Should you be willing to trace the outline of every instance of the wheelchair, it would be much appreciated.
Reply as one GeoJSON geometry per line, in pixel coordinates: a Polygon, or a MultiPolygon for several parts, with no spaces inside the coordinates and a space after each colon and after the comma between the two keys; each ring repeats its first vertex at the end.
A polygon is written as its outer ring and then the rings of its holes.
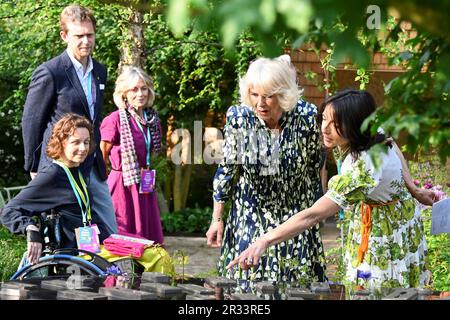
{"type": "Polygon", "coordinates": [[[60,232],[59,214],[52,210],[50,212],[46,212],[36,217],[43,240],[44,239],[42,255],[37,263],[33,265],[29,264],[26,258],[26,251],[16,273],[12,276],[10,280],[23,280],[41,278],[67,278],[73,275],[82,276],[94,276],[106,279],[111,272],[110,270],[115,270],[115,274],[119,274],[123,272],[114,264],[94,253],[74,248],[60,248],[61,239],[60,232]]]}

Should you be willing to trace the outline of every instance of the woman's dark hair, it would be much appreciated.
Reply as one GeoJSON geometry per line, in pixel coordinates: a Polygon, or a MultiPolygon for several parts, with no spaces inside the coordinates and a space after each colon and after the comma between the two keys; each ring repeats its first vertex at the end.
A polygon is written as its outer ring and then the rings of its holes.
{"type": "Polygon", "coordinates": [[[322,117],[326,106],[330,106],[333,110],[334,124],[338,134],[349,141],[349,151],[355,159],[358,157],[361,151],[367,150],[372,146],[378,143],[384,142],[386,138],[384,134],[378,133],[371,135],[371,129],[370,124],[364,132],[361,132],[361,126],[365,119],[371,115],[376,110],[376,105],[373,97],[369,92],[362,90],[345,89],[347,90],[340,91],[323,102],[319,108],[317,116],[317,121],[320,126],[322,122],[322,117]]]}
{"type": "Polygon", "coordinates": [[[54,125],[51,136],[48,143],[46,151],[48,156],[53,159],[59,159],[63,153],[64,148],[64,144],[70,136],[74,133],[77,128],[85,128],[89,131],[90,137],[90,141],[89,150],[88,154],[91,154],[95,149],[95,143],[92,126],[90,122],[86,117],[82,116],[73,113],[69,113],[65,115],[54,125]]]}

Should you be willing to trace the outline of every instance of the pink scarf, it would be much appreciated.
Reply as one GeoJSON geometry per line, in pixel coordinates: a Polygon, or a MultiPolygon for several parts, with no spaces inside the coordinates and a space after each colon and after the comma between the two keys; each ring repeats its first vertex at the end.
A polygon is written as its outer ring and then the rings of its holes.
{"type": "Polygon", "coordinates": [[[148,120],[147,121],[138,115],[133,107],[127,105],[127,109],[119,109],[120,131],[121,156],[122,164],[122,169],[124,185],[127,186],[140,183],[140,168],[135,150],[134,141],[131,131],[129,121],[129,117],[132,116],[137,122],[146,127],[149,127],[150,131],[152,144],[154,152],[159,153],[161,152],[161,142],[160,121],[156,111],[152,108],[144,111],[147,115],[148,120]]]}

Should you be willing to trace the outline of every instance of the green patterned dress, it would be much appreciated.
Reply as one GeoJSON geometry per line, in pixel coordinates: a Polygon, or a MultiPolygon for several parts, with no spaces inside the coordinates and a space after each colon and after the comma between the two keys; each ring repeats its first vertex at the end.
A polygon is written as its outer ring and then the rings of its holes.
{"type": "Polygon", "coordinates": [[[343,208],[345,212],[344,224],[346,228],[344,255],[345,278],[343,283],[350,284],[356,284],[358,270],[370,275],[367,285],[373,287],[419,287],[428,283],[430,279],[430,272],[426,269],[425,262],[427,247],[419,208],[405,186],[402,175],[402,168],[400,160],[393,149],[389,148],[387,154],[381,153],[381,165],[376,169],[368,153],[363,151],[356,162],[350,154],[343,161],[340,175],[335,176],[329,180],[329,189],[326,196],[343,208]],[[369,238],[368,250],[362,263],[358,263],[358,250],[361,240],[361,217],[360,210],[362,202],[373,204],[388,204],[372,208],[372,228],[369,238]]]}
{"type": "Polygon", "coordinates": [[[236,268],[228,270],[224,267],[235,258],[260,236],[284,222],[296,213],[312,205],[318,196],[320,185],[319,172],[322,154],[320,144],[319,132],[315,119],[317,111],[316,106],[300,100],[294,109],[284,113],[279,122],[281,127],[279,135],[273,134],[263,121],[256,116],[252,109],[244,105],[230,107],[227,113],[227,122],[224,129],[225,139],[223,147],[224,159],[218,166],[214,179],[214,201],[223,203],[231,199],[231,207],[225,225],[223,244],[218,266],[219,275],[242,280],[250,279],[292,282],[326,281],[325,261],[319,226],[315,226],[294,238],[268,248],[259,265],[251,272],[240,272],[236,268]]]}

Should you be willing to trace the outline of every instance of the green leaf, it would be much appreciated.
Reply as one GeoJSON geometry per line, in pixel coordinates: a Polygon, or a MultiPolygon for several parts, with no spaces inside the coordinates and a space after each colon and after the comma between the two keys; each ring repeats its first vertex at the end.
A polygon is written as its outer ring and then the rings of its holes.
{"type": "Polygon", "coordinates": [[[306,0],[277,0],[277,9],[284,17],[287,26],[293,29],[302,34],[308,31],[309,27],[309,22],[312,17],[313,10],[310,1],[306,0]]]}
{"type": "Polygon", "coordinates": [[[306,34],[301,35],[301,36],[296,38],[292,45],[292,48],[296,49],[301,47],[307,39],[308,38],[308,34],[304,33],[306,34]]]}
{"type": "Polygon", "coordinates": [[[334,36],[336,40],[335,43],[335,49],[333,53],[333,60],[332,62],[333,66],[337,67],[339,63],[344,62],[349,59],[359,67],[366,68],[368,67],[370,61],[370,57],[368,53],[359,41],[346,31],[344,33],[334,36]]]}
{"type": "Polygon", "coordinates": [[[364,120],[361,126],[361,132],[365,132],[368,128],[371,123],[375,120],[377,116],[376,111],[375,111],[368,117],[364,120]]]}
{"type": "Polygon", "coordinates": [[[169,2],[167,18],[168,24],[170,28],[176,37],[181,37],[184,32],[186,31],[190,21],[189,16],[189,0],[170,0],[169,2]]]}
{"type": "Polygon", "coordinates": [[[368,150],[368,153],[374,165],[375,169],[376,169],[380,168],[381,164],[381,153],[387,154],[388,150],[388,147],[385,145],[381,144],[377,144],[368,150]]]}
{"type": "Polygon", "coordinates": [[[225,48],[232,48],[241,30],[241,23],[235,20],[228,20],[223,24],[221,28],[221,32],[223,39],[223,43],[225,48]]]}
{"type": "Polygon", "coordinates": [[[264,23],[262,26],[264,30],[270,30],[275,22],[276,20],[275,0],[262,0],[261,3],[260,8],[260,12],[263,18],[264,23]]]}

